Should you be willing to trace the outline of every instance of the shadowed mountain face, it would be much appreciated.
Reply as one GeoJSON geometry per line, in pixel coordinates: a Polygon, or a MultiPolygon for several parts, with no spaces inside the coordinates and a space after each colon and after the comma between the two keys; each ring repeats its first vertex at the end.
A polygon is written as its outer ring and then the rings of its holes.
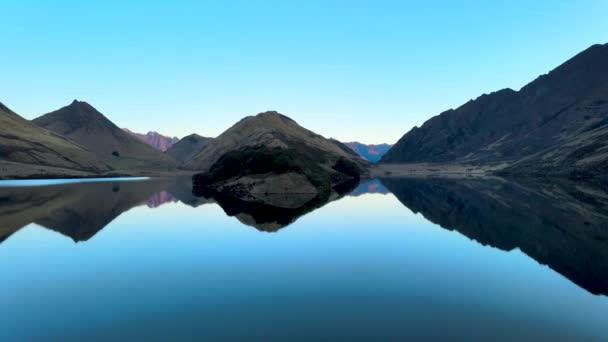
{"type": "Polygon", "coordinates": [[[468,179],[464,180],[430,179],[387,179],[380,180],[402,203],[415,213],[420,213],[427,219],[447,229],[456,231],[482,244],[508,251],[518,248],[537,261],[550,267],[592,293],[608,295],[608,189],[605,185],[563,182],[523,183],[510,182],[500,179],[468,179]]]}
{"type": "Polygon", "coordinates": [[[382,159],[382,163],[448,162],[475,163],[507,162],[513,164],[508,173],[534,173],[569,174],[573,172],[597,174],[608,166],[608,151],[604,148],[608,142],[608,44],[592,46],[546,75],[541,76],[518,91],[507,89],[479,97],[454,110],[449,110],[428,120],[419,128],[415,128],[403,136],[382,159]]]}
{"type": "Polygon", "coordinates": [[[116,169],[156,168],[165,169],[174,167],[176,163],[173,159],[119,128],[89,104],[75,100],[73,103],[56,111],[46,114],[32,121],[36,125],[66,137],[87,148],[112,165],[116,169]]]}
{"type": "Polygon", "coordinates": [[[393,145],[387,144],[376,144],[378,145],[370,144],[365,144],[358,142],[349,142],[343,144],[351,149],[360,156],[365,159],[373,163],[377,163],[382,157],[393,145]]]}
{"type": "Polygon", "coordinates": [[[182,163],[188,163],[210,143],[214,138],[203,137],[197,134],[192,134],[185,137],[170,147],[166,152],[169,156],[182,163]]]}
{"type": "MultiPolygon", "coordinates": [[[[63,137],[39,127],[24,119],[0,103],[0,161],[31,165],[63,168],[95,173],[107,171],[111,168],[105,163],[99,160],[93,153],[63,137]]],[[[26,169],[27,165],[17,165],[16,168],[26,169]]],[[[7,173],[0,169],[0,178],[7,173]]],[[[16,176],[20,176],[17,171],[16,176]]]]}
{"type": "Polygon", "coordinates": [[[173,137],[165,136],[159,133],[151,131],[145,134],[133,132],[128,129],[123,128],[123,130],[133,136],[154,148],[163,152],[164,152],[168,149],[173,145],[179,141],[179,138],[173,137]]]}

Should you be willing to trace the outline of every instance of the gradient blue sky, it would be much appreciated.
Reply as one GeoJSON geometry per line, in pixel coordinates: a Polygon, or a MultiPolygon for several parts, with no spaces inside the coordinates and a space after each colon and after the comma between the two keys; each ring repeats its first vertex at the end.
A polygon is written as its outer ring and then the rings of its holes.
{"type": "Polygon", "coordinates": [[[479,95],[507,87],[518,89],[539,75],[547,72],[592,44],[608,42],[608,0],[575,1],[244,1],[60,1],[0,0],[2,23],[0,27],[1,65],[0,100],[20,114],[30,119],[63,106],[75,99],[89,102],[120,126],[143,132],[150,130],[181,137],[194,132],[208,136],[216,136],[244,116],[267,110],[277,110],[290,116],[304,126],[328,137],[373,143],[394,142],[412,127],[445,110],[456,107],[479,95]]]}

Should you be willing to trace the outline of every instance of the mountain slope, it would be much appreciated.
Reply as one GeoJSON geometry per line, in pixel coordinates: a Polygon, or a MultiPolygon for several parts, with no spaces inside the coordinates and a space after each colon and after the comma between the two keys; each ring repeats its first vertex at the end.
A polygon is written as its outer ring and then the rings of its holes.
{"type": "Polygon", "coordinates": [[[203,148],[211,142],[213,138],[203,137],[197,134],[192,134],[185,137],[171,146],[171,147],[167,149],[166,153],[173,158],[178,161],[184,163],[191,161],[203,148]]]}
{"type": "Polygon", "coordinates": [[[147,144],[152,147],[163,152],[164,152],[181,139],[175,137],[171,137],[163,135],[157,132],[151,131],[145,134],[139,133],[134,132],[124,127],[123,130],[133,136],[147,144]]]}
{"type": "Polygon", "coordinates": [[[172,168],[176,163],[169,157],[127,133],[118,127],[88,103],[75,100],[69,105],[58,110],[44,115],[32,121],[36,125],[66,137],[85,147],[118,169],[149,168],[172,168]]]}
{"type": "MultiPolygon", "coordinates": [[[[413,129],[402,137],[394,147],[381,159],[381,163],[452,162],[472,163],[517,162],[525,158],[531,158],[527,166],[549,156],[555,163],[547,162],[553,167],[581,162],[581,158],[596,162],[605,163],[607,157],[605,149],[608,108],[608,44],[592,46],[547,74],[538,78],[518,91],[507,89],[479,97],[454,110],[449,110],[428,120],[422,127],[413,129]],[[562,158],[566,150],[571,151],[571,158],[562,158]],[[558,146],[569,146],[564,150],[558,146]]],[[[523,169],[512,169],[516,172],[523,169]]]]}
{"type": "MultiPolygon", "coordinates": [[[[45,166],[77,170],[93,173],[104,172],[110,170],[109,166],[97,158],[93,153],[63,137],[39,127],[24,119],[0,103],[0,161],[32,165],[38,168],[45,166]]],[[[24,165],[23,169],[32,167],[24,165]]],[[[4,172],[0,172],[1,178],[4,172]]]]}
{"type": "Polygon", "coordinates": [[[382,157],[393,145],[387,144],[376,144],[378,145],[370,144],[365,144],[358,142],[348,142],[343,144],[351,149],[360,156],[365,159],[373,163],[378,162],[382,157]]]}
{"type": "Polygon", "coordinates": [[[191,170],[206,171],[227,152],[234,151],[246,148],[263,146],[266,148],[293,149],[316,160],[321,164],[328,165],[335,163],[341,157],[351,160],[361,165],[367,165],[368,163],[338,141],[325,138],[302,127],[293,120],[276,112],[270,111],[247,117],[238,122],[204,147],[187,165],[191,170]]]}

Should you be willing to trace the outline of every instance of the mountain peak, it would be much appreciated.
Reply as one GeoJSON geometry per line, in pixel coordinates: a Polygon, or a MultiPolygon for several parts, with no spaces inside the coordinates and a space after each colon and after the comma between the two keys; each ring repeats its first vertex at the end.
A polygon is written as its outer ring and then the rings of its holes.
{"type": "Polygon", "coordinates": [[[295,121],[287,116],[276,111],[272,110],[273,111],[266,111],[258,114],[254,117],[257,118],[267,120],[278,120],[276,119],[283,120],[287,120],[287,121],[295,123],[295,121]]]}
{"type": "Polygon", "coordinates": [[[178,142],[180,138],[174,137],[166,136],[155,131],[149,131],[145,134],[134,132],[124,127],[123,130],[132,136],[156,149],[164,152],[174,144],[178,142]]]}
{"type": "Polygon", "coordinates": [[[6,106],[1,102],[0,103],[0,111],[7,113],[14,116],[19,116],[9,108],[6,106]]]}

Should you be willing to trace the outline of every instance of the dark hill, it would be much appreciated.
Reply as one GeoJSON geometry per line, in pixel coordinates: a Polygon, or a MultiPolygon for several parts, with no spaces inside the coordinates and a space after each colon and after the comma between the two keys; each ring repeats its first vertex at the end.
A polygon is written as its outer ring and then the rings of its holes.
{"type": "Polygon", "coordinates": [[[330,168],[340,157],[345,158],[365,167],[368,163],[343,144],[333,139],[328,139],[302,127],[298,123],[286,116],[273,111],[269,111],[253,116],[246,117],[238,122],[208,144],[187,164],[191,170],[208,171],[212,165],[228,152],[254,147],[276,148],[285,150],[289,149],[306,156],[330,168]]]}
{"type": "Polygon", "coordinates": [[[580,163],[579,171],[590,172],[601,165],[606,165],[608,155],[603,147],[608,139],[608,44],[592,46],[547,74],[541,76],[518,91],[505,89],[477,98],[454,110],[449,110],[428,120],[419,128],[415,128],[403,136],[391,150],[381,159],[381,163],[453,162],[466,163],[485,163],[506,162],[514,164],[509,172],[531,173],[536,168],[531,165],[541,162],[548,169],[580,163]]]}
{"type": "Polygon", "coordinates": [[[326,201],[337,185],[358,180],[367,173],[368,163],[343,144],[333,139],[327,139],[304,128],[288,117],[276,112],[266,112],[257,115],[244,118],[205,146],[187,167],[203,172],[194,176],[194,191],[204,196],[220,193],[253,203],[267,202],[269,195],[297,194],[310,201],[326,201]]]}

